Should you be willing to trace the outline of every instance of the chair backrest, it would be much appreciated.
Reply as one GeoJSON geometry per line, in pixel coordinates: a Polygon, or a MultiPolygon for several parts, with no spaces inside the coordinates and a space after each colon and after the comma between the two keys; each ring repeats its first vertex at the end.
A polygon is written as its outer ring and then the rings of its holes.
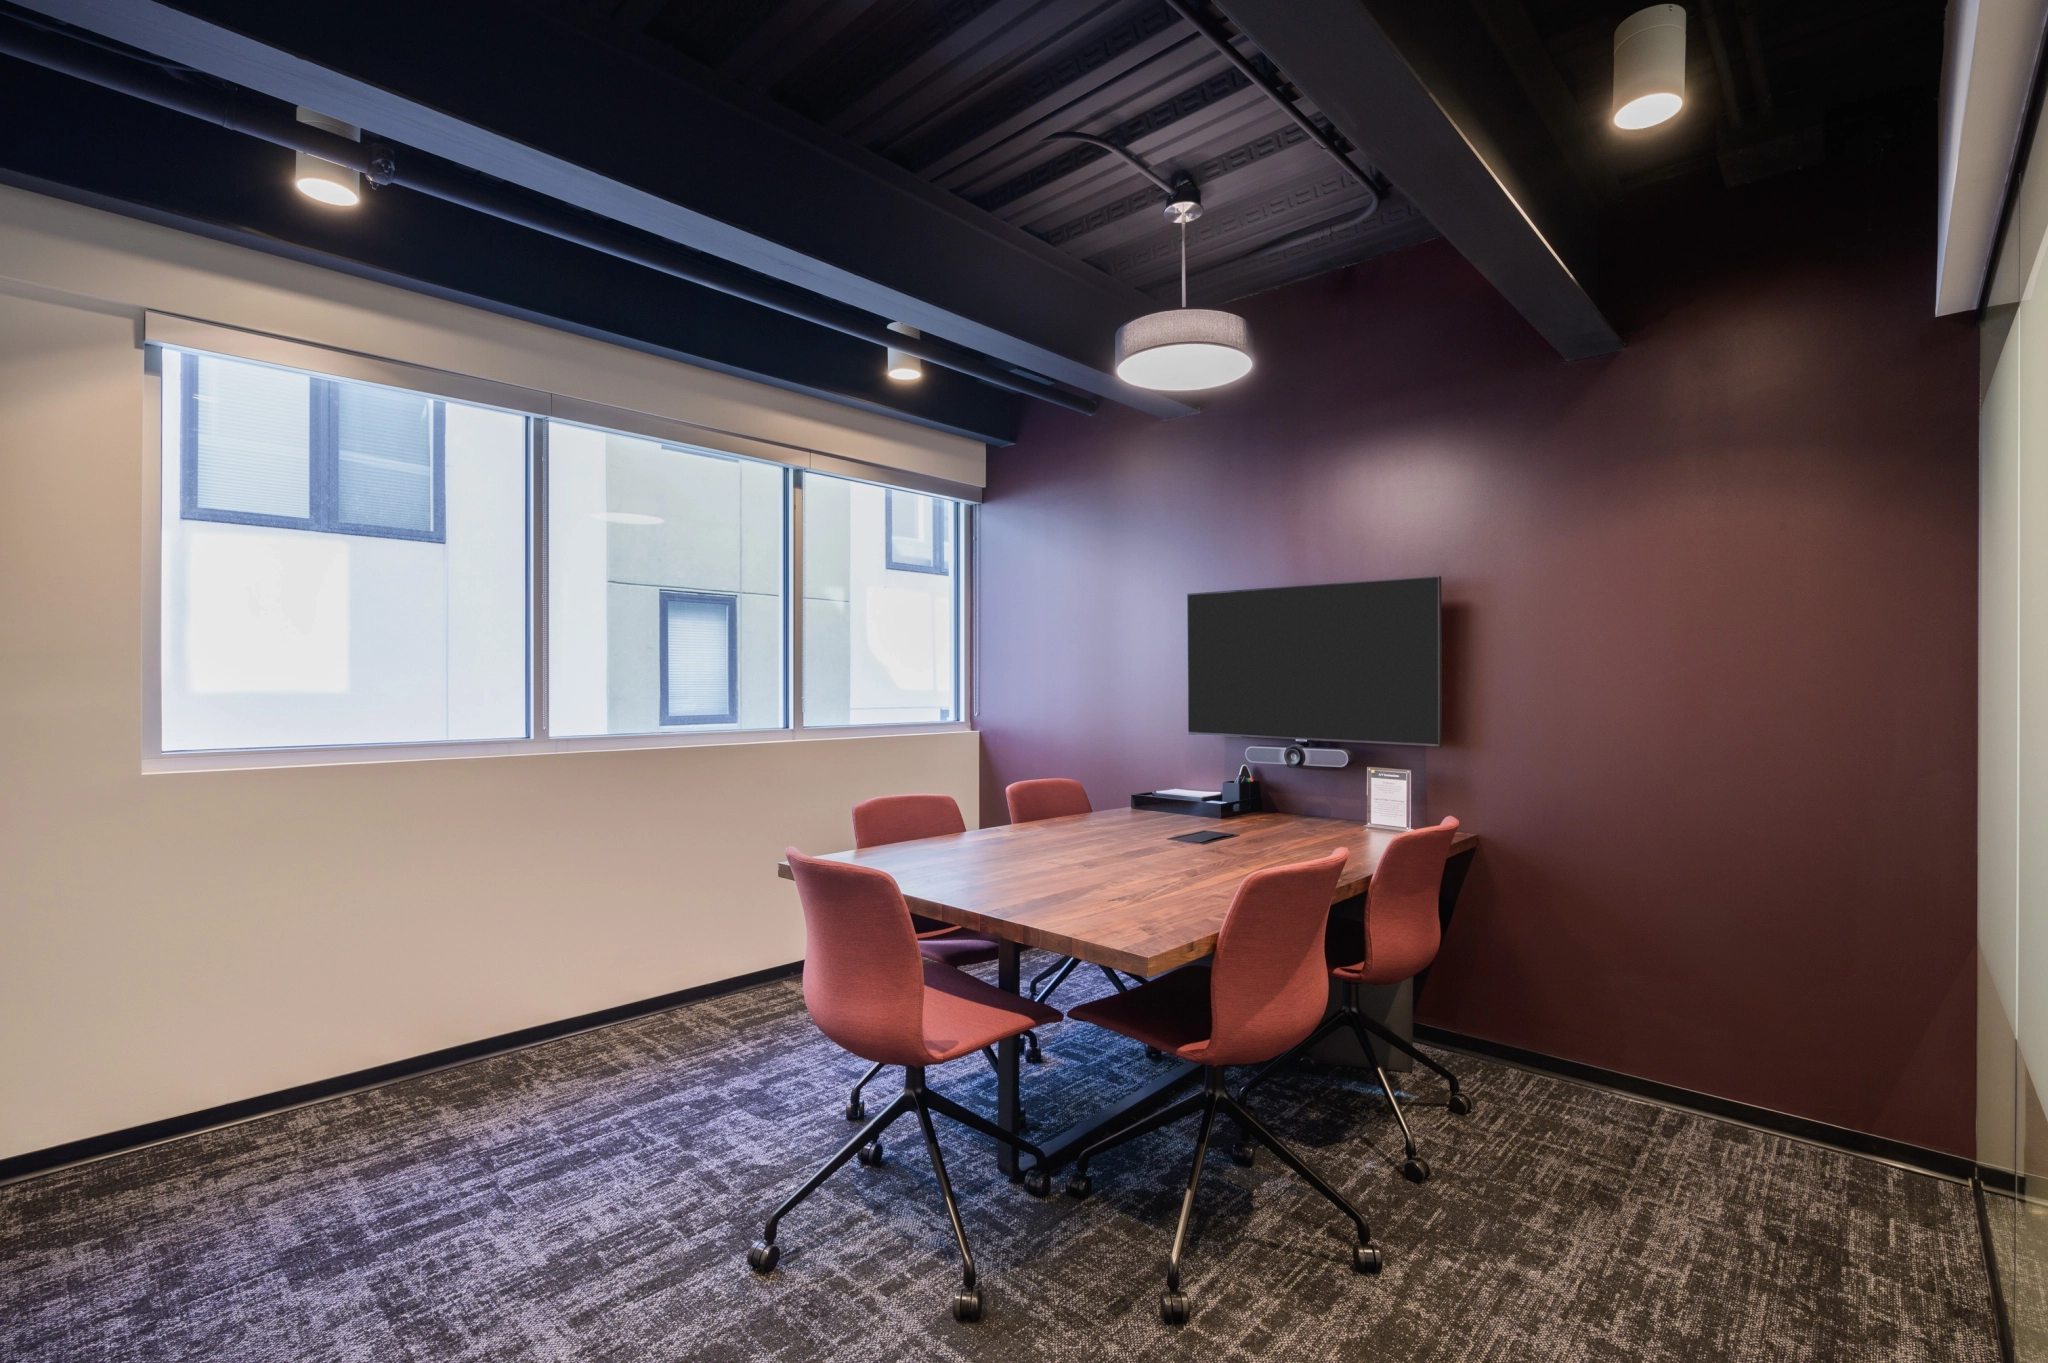
{"type": "Polygon", "coordinates": [[[863,1059],[888,1064],[923,1065],[930,1062],[923,1029],[924,973],[907,905],[893,877],[877,869],[809,857],[790,847],[785,854],[797,887],[805,919],[804,997],[813,1021],[830,1040],[863,1059]]]}
{"type": "Polygon", "coordinates": [[[1347,851],[1340,847],[1318,860],[1265,869],[1251,874],[1240,884],[1219,934],[1211,972],[1212,1030],[1203,1064],[1255,1064],[1278,1057],[1307,1037],[1324,1015],[1329,995],[1323,948],[1325,926],[1347,851]]]}
{"type": "Polygon", "coordinates": [[[1439,895],[1444,869],[1459,821],[1449,816],[1438,825],[1401,834],[1388,845],[1372,875],[1365,914],[1365,957],[1362,963],[1374,975],[1382,973],[1381,967],[1401,972],[1402,979],[1426,967],[1434,959],[1441,942],[1439,895]]]}
{"type": "Polygon", "coordinates": [[[930,837],[964,833],[967,829],[956,800],[946,795],[899,795],[873,798],[853,806],[852,817],[856,848],[863,849],[930,837]]]}
{"type": "Polygon", "coordinates": [[[1006,788],[1006,798],[1012,823],[1022,823],[1093,812],[1085,789],[1080,782],[1066,778],[1044,778],[1013,783],[1006,788]]]}

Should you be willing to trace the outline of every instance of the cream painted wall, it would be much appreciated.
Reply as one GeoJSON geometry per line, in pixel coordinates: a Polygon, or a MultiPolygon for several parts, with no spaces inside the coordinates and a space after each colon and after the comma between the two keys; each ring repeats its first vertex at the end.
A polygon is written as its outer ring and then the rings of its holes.
{"type": "MultiPolygon", "coordinates": [[[[163,306],[163,282],[140,254],[151,227],[90,271],[0,285],[0,815],[0,1158],[796,960],[803,952],[800,913],[773,865],[786,844],[822,851],[850,846],[849,806],[868,795],[915,790],[950,792],[977,821],[977,736],[972,732],[253,770],[141,774],[147,520],[153,508],[137,306],[163,306]]],[[[593,343],[456,308],[460,345],[526,366],[529,384],[549,375],[551,346],[571,355],[561,372],[603,374],[593,343]]],[[[0,190],[0,276],[17,279],[67,255],[54,238],[24,252],[22,217],[50,219],[50,232],[125,237],[136,225],[0,190]]],[[[321,278],[305,314],[317,321],[339,306],[371,349],[377,307],[393,309],[392,332],[434,350],[433,311],[448,306],[339,276],[321,278]]],[[[206,257],[226,297],[245,285],[285,311],[296,265],[185,238],[170,247],[206,257]]],[[[621,369],[646,376],[648,357],[616,351],[621,369]]],[[[877,427],[853,433],[876,445],[893,434],[877,427]]],[[[188,260],[160,271],[190,284],[188,260]]],[[[737,390],[722,390],[729,411],[745,415],[737,390]]],[[[824,412],[798,414],[829,436],[824,412]]]]}

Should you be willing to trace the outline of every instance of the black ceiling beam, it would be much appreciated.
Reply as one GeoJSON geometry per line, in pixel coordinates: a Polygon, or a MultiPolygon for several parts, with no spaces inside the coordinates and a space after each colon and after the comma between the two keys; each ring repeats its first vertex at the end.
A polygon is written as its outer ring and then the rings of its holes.
{"type": "Polygon", "coordinates": [[[1115,327],[1154,306],[1151,300],[871,154],[822,132],[683,59],[661,64],[629,58],[596,36],[527,9],[483,0],[363,0],[347,5],[279,5],[266,0],[124,0],[21,0],[25,7],[277,98],[346,120],[379,135],[873,315],[900,322],[1007,364],[1163,416],[1186,415],[1188,405],[1121,384],[1110,371],[1115,327]]]}
{"type": "Polygon", "coordinates": [[[994,444],[1014,440],[1020,399],[934,366],[916,386],[884,379],[874,347],[788,316],[423,195],[374,189],[356,212],[336,212],[292,191],[290,154],[239,133],[0,55],[0,182],[658,355],[994,444]]]}
{"type": "Polygon", "coordinates": [[[1567,360],[1618,351],[1620,338],[1595,304],[1595,209],[1568,160],[1548,133],[1472,7],[1440,0],[1218,0],[1226,14],[1345,135],[1415,203],[1436,227],[1567,360]]]}

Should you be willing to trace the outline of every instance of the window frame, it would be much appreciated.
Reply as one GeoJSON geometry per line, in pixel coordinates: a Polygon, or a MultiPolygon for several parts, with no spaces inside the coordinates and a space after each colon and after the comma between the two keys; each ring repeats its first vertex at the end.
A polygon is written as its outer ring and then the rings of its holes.
{"type": "Polygon", "coordinates": [[[659,716],[662,727],[680,726],[703,727],[738,723],[738,665],[739,651],[738,628],[738,594],[733,594],[662,588],[658,594],[657,627],[659,666],[659,716]],[[669,610],[671,603],[687,601],[716,603],[724,608],[727,646],[726,711],[719,715],[678,716],[669,710],[670,645],[669,610]]]}
{"type": "Polygon", "coordinates": [[[884,485],[884,533],[885,569],[943,576],[951,574],[950,558],[953,537],[951,528],[960,504],[952,499],[915,490],[884,485]],[[932,561],[928,564],[899,561],[896,556],[896,538],[894,532],[894,508],[899,495],[923,497],[932,507],[932,561]],[[941,521],[936,503],[945,501],[952,512],[941,521]]]}
{"type": "Polygon", "coordinates": [[[340,521],[340,384],[355,381],[298,369],[200,352],[182,351],[179,387],[181,519],[445,544],[445,431],[446,399],[434,393],[398,388],[431,402],[431,530],[340,521]],[[304,375],[309,382],[308,487],[309,516],[303,518],[207,507],[198,503],[198,362],[203,359],[271,368],[304,375]]]}
{"type": "MultiPolygon", "coordinates": [[[[142,544],[144,600],[138,692],[142,739],[139,769],[145,775],[804,741],[972,732],[978,708],[978,485],[788,443],[740,435],[720,427],[401,360],[150,311],[140,337],[146,414],[137,451],[149,490],[142,544]],[[213,357],[296,371],[310,377],[395,389],[437,401],[497,409],[524,417],[527,436],[527,737],[164,751],[162,747],[164,530],[183,514],[182,493],[196,490],[196,471],[183,456],[197,449],[181,429],[186,405],[163,371],[166,350],[191,359],[213,357]],[[631,733],[554,736],[548,726],[549,443],[554,424],[592,427],[783,468],[782,707],[779,728],[670,726],[631,733]],[[929,496],[953,506],[954,719],[808,726],[802,714],[803,503],[806,474],[810,473],[929,496]],[[180,459],[166,464],[170,439],[178,439],[180,459]]],[[[312,527],[307,521],[199,509],[193,520],[233,521],[320,533],[351,533],[312,527]]],[[[436,451],[436,541],[445,544],[445,430],[436,451]]]]}

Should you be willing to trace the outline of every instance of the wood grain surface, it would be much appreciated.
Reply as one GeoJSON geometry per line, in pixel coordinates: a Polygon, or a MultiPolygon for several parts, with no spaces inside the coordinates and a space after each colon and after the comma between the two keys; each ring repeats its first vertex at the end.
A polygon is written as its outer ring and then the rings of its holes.
{"type": "MultiPolygon", "coordinates": [[[[1258,869],[1312,859],[1342,845],[1351,853],[1332,902],[1361,894],[1394,834],[1343,821],[1267,812],[1219,820],[1153,811],[1115,809],[833,854],[830,859],[878,868],[894,877],[914,912],[1021,943],[1149,977],[1209,955],[1238,883],[1258,869]],[[1202,846],[1172,841],[1179,834],[1209,830],[1238,835],[1202,846]]],[[[1469,851],[1478,836],[1460,829],[1451,855],[1469,851]]]]}

